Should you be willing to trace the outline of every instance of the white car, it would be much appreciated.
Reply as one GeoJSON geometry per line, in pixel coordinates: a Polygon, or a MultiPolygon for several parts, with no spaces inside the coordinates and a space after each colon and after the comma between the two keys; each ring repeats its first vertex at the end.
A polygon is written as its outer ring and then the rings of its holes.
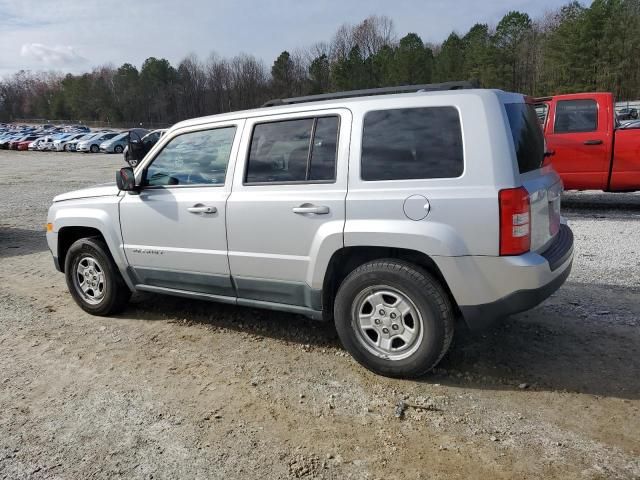
{"type": "Polygon", "coordinates": [[[54,137],[50,136],[46,136],[48,137],[45,137],[38,143],[37,150],[42,151],[48,151],[52,150],[53,147],[54,137]]]}
{"type": "Polygon", "coordinates": [[[37,150],[39,145],[46,137],[40,137],[38,138],[30,143],[29,142],[28,149],[28,150],[32,151],[37,150]]]}
{"type": "Polygon", "coordinates": [[[52,150],[60,152],[63,151],[67,151],[67,144],[72,141],[77,140],[81,138],[87,134],[82,132],[72,135],[68,136],[64,138],[55,140],[53,143],[53,147],[52,150]]]}
{"type": "Polygon", "coordinates": [[[105,141],[110,139],[118,135],[118,132],[101,132],[88,139],[78,142],[76,146],[76,151],[85,153],[89,152],[94,153],[98,153],[100,150],[100,144],[105,141]]]}

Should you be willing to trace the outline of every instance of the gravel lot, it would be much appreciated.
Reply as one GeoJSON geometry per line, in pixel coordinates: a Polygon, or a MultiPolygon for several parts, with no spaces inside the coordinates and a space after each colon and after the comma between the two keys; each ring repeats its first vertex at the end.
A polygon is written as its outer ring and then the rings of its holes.
{"type": "Polygon", "coordinates": [[[125,313],[115,318],[95,318],[82,312],[67,293],[63,276],[55,271],[44,239],[43,226],[50,201],[55,194],[112,179],[122,159],[118,156],[0,151],[0,478],[140,478],[273,479],[296,478],[345,479],[543,478],[640,479],[640,194],[569,193],[563,205],[576,236],[576,260],[568,283],[544,304],[478,336],[459,331],[452,348],[435,373],[419,381],[398,381],[375,376],[356,364],[339,345],[333,326],[291,315],[153,295],[137,296],[125,313]],[[403,419],[395,417],[396,404],[403,400],[408,406],[403,419]]]}

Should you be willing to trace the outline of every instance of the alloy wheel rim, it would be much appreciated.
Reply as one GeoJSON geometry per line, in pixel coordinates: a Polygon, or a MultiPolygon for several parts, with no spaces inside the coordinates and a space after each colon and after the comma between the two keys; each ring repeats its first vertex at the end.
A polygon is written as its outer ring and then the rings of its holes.
{"type": "Polygon", "coordinates": [[[422,317],[415,304],[406,294],[395,288],[385,285],[377,285],[363,290],[354,300],[352,307],[352,317],[357,339],[368,351],[377,356],[389,360],[396,361],[404,359],[412,355],[420,346],[424,333],[424,326],[422,317]]]}
{"type": "Polygon", "coordinates": [[[86,254],[80,260],[77,265],[74,277],[74,285],[78,293],[84,301],[92,305],[97,305],[103,300],[105,293],[106,282],[103,268],[95,258],[86,254]]]}

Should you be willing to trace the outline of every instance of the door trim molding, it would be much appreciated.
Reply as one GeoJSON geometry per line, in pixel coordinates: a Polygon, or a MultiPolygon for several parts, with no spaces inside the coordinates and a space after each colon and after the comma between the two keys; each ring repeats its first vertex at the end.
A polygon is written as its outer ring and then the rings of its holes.
{"type": "Polygon", "coordinates": [[[209,274],[142,267],[129,267],[135,279],[136,289],[141,285],[157,287],[167,289],[227,297],[235,297],[236,295],[234,286],[229,275],[209,274]]]}
{"type": "Polygon", "coordinates": [[[233,276],[233,280],[239,300],[250,300],[255,301],[289,305],[307,308],[318,311],[322,311],[322,291],[313,289],[305,283],[294,282],[270,279],[233,276]]]}

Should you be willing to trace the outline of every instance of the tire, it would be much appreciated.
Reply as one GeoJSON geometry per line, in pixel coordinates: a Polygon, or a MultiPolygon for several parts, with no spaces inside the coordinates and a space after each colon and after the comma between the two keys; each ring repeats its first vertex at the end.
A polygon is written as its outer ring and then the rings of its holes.
{"type": "Polygon", "coordinates": [[[66,144],[63,146],[63,151],[66,152],[68,151],[68,148],[66,144]]]}
{"type": "Polygon", "coordinates": [[[452,305],[440,282],[427,272],[410,263],[394,259],[381,259],[362,265],[349,274],[339,287],[334,304],[334,314],[336,329],[344,348],[364,367],[378,374],[400,378],[413,378],[423,376],[436,366],[448,350],[453,338],[455,318],[452,305]]]}
{"type": "Polygon", "coordinates": [[[135,159],[132,159],[128,160],[129,165],[134,168],[137,166],[138,162],[139,161],[135,159]]]}
{"type": "Polygon", "coordinates": [[[105,316],[122,311],[126,306],[131,294],[111,256],[105,243],[97,237],[80,239],[73,243],[67,253],[65,261],[65,277],[68,288],[75,301],[83,310],[94,315],[105,316]],[[79,273],[83,270],[87,273],[84,277],[79,273]],[[81,284],[85,285],[84,290],[81,284]]]}
{"type": "Polygon", "coordinates": [[[121,154],[123,151],[123,147],[120,145],[116,145],[114,148],[114,152],[117,154],[121,154]]]}
{"type": "Polygon", "coordinates": [[[99,146],[94,144],[90,146],[90,149],[91,153],[98,153],[99,151],[99,146]]]}

